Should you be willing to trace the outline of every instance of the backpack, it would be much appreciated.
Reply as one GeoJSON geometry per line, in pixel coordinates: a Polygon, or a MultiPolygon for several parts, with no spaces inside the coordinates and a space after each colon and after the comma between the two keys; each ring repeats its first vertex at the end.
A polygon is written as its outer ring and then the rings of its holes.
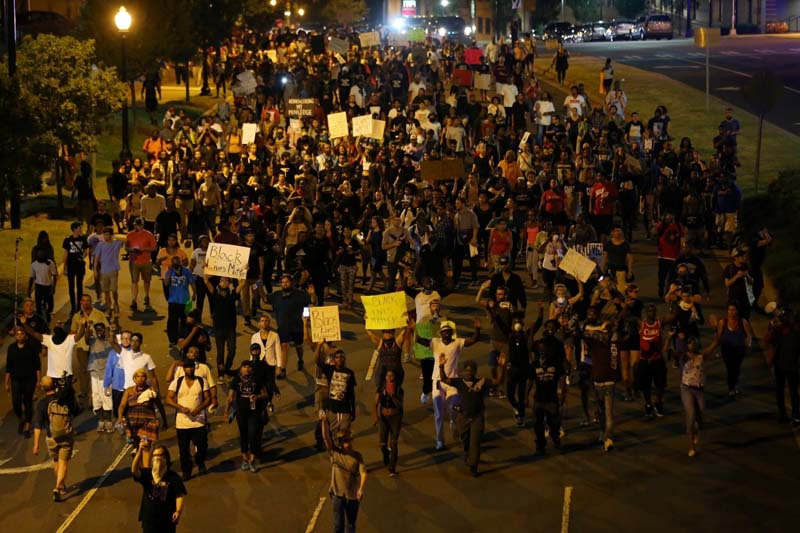
{"type": "MultiPolygon", "coordinates": [[[[185,376],[182,376],[178,378],[178,380],[175,392],[177,397],[177,395],[180,390],[183,381],[185,376]]],[[[201,390],[202,392],[204,389],[204,382],[202,378],[198,376],[196,376],[193,378],[199,382],[201,390]]]]}
{"type": "Polygon", "coordinates": [[[62,440],[73,435],[72,418],[72,414],[68,405],[62,404],[56,400],[52,400],[48,405],[47,411],[51,437],[55,440],[62,440]]]}

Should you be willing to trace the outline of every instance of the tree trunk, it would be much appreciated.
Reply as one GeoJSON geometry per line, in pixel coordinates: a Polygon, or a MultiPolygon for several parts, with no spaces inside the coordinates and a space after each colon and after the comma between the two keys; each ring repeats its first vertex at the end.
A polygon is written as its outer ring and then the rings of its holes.
{"type": "MultiPolygon", "coordinates": [[[[8,184],[9,200],[9,218],[11,229],[21,229],[21,188],[16,178],[12,177],[8,184]]],[[[3,203],[5,204],[5,198],[2,199],[3,203]]],[[[3,210],[5,210],[5,205],[3,205],[3,210]]]]}

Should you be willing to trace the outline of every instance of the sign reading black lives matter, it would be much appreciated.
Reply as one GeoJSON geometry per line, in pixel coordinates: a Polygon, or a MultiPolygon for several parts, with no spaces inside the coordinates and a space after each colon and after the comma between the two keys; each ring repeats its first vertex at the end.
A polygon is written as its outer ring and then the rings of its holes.
{"type": "Polygon", "coordinates": [[[249,261],[249,257],[251,249],[247,247],[215,243],[210,243],[206,255],[206,262],[204,268],[204,274],[210,276],[216,276],[240,279],[246,279],[247,275],[249,261]]]}
{"type": "Polygon", "coordinates": [[[297,99],[289,99],[287,105],[287,116],[295,118],[309,117],[313,115],[315,105],[314,104],[314,98],[301,98],[297,99]]]}

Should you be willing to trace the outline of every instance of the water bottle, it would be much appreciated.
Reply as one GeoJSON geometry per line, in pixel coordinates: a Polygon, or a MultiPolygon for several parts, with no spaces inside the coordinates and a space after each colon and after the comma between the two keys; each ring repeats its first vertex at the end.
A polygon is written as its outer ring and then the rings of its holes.
{"type": "Polygon", "coordinates": [[[256,399],[255,395],[251,395],[250,398],[250,407],[252,411],[256,410],[256,399]]]}

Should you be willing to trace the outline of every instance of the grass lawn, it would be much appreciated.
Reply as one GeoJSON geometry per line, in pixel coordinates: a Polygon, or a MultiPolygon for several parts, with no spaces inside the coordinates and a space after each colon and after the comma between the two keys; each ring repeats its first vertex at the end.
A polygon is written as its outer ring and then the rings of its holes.
{"type": "MultiPolygon", "coordinates": [[[[676,148],[683,136],[691,138],[694,146],[706,157],[712,153],[712,138],[718,134],[718,126],[723,117],[724,108],[731,104],[712,96],[710,100],[710,113],[705,113],[705,93],[663,75],[649,72],[619,63],[615,63],[615,79],[624,79],[623,86],[629,101],[626,116],[637,110],[645,123],[659,104],[665,105],[671,118],[671,131],[676,148]]],[[[796,157],[800,150],[800,138],[766,121],[764,125],[761,161],[760,190],[765,190],[768,183],[777,178],[779,172],[800,167],[796,157]]],[[[745,193],[754,191],[754,178],[756,143],[758,124],[757,117],[740,108],[733,106],[735,116],[740,122],[742,130],[738,140],[740,167],[738,181],[745,193]]],[[[601,98],[598,91],[600,69],[603,64],[603,59],[586,56],[573,55],[570,59],[566,88],[577,82],[583,82],[591,99],[601,98]]],[[[544,68],[537,68],[537,73],[546,83],[555,84],[555,72],[543,74],[544,68]]],[[[545,68],[550,63],[543,60],[538,63],[545,68]]]]}

